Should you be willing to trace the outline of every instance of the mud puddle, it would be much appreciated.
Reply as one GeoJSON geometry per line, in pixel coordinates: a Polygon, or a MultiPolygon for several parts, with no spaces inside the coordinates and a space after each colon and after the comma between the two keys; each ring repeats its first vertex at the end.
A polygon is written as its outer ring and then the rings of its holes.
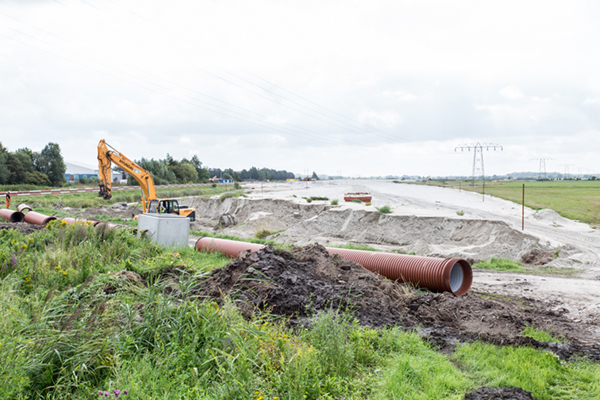
{"type": "Polygon", "coordinates": [[[266,248],[256,253],[243,252],[225,268],[213,271],[202,283],[199,295],[207,296],[220,301],[223,295],[231,295],[247,318],[258,309],[286,317],[291,325],[309,325],[312,317],[330,309],[350,310],[361,324],[376,327],[398,325],[404,328],[417,330],[443,351],[451,351],[457,343],[479,340],[499,345],[526,345],[553,351],[563,358],[568,358],[576,354],[582,354],[600,362],[600,349],[597,345],[599,337],[596,326],[573,322],[560,311],[548,309],[546,305],[532,299],[500,297],[471,293],[459,298],[449,293],[435,293],[418,291],[390,281],[365,269],[360,265],[329,254],[320,244],[303,247],[292,247],[292,252],[280,251],[266,248]],[[528,325],[551,333],[569,343],[564,344],[541,342],[519,335],[528,325]]]}

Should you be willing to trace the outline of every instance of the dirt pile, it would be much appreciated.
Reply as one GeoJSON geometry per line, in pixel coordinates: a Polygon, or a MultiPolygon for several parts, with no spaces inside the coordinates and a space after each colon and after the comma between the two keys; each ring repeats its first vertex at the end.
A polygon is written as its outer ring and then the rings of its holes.
{"type": "Polygon", "coordinates": [[[495,388],[483,387],[466,394],[464,400],[536,400],[531,394],[531,393],[520,388],[511,386],[506,388],[495,388]]]}
{"type": "Polygon", "coordinates": [[[330,309],[351,310],[362,325],[383,326],[400,323],[407,310],[407,302],[410,298],[409,290],[367,270],[358,264],[346,260],[336,255],[331,257],[321,245],[313,245],[300,248],[293,248],[292,252],[277,251],[268,247],[256,253],[242,252],[239,257],[223,269],[214,271],[202,284],[201,294],[218,299],[223,295],[229,294],[234,298],[245,313],[251,313],[254,307],[280,315],[288,316],[292,324],[309,322],[309,317],[316,313],[330,309]]]}
{"type": "Polygon", "coordinates": [[[534,249],[521,257],[521,261],[525,264],[539,266],[547,264],[552,261],[554,257],[552,252],[538,249],[534,249]]]}
{"type": "Polygon", "coordinates": [[[490,298],[486,295],[471,293],[459,298],[447,293],[427,294],[411,300],[409,304],[409,320],[416,321],[421,328],[421,333],[443,350],[451,351],[457,342],[468,342],[479,340],[498,345],[530,346],[555,352],[562,358],[566,359],[576,354],[583,354],[593,360],[600,361],[600,347],[597,343],[600,339],[600,332],[597,325],[576,322],[568,318],[566,310],[556,311],[550,310],[551,305],[527,298],[510,298],[502,296],[490,298]],[[553,343],[543,342],[519,335],[529,326],[548,332],[569,343],[553,343]]]}
{"type": "Polygon", "coordinates": [[[350,310],[361,324],[376,327],[397,325],[418,331],[443,351],[451,352],[457,343],[479,340],[499,345],[525,345],[553,351],[564,359],[576,354],[583,354],[594,360],[600,361],[600,334],[598,326],[570,320],[566,310],[556,311],[550,310],[553,305],[526,298],[512,298],[471,293],[459,298],[449,293],[427,293],[423,295],[405,286],[390,281],[336,255],[330,256],[321,245],[312,245],[304,247],[293,247],[291,252],[273,250],[268,247],[256,253],[245,252],[223,269],[215,270],[201,282],[199,295],[211,297],[219,301],[223,295],[231,295],[248,318],[257,308],[288,318],[291,324],[310,324],[311,316],[330,309],[350,310]],[[529,325],[564,339],[570,343],[554,343],[542,342],[520,335],[529,325]]]}
{"type": "Polygon", "coordinates": [[[68,207],[60,208],[60,210],[80,219],[92,219],[96,216],[101,215],[107,215],[111,217],[116,217],[125,219],[129,219],[136,215],[143,213],[139,208],[132,206],[128,206],[127,203],[115,203],[109,206],[104,206],[85,209],[73,208],[68,207]]]}

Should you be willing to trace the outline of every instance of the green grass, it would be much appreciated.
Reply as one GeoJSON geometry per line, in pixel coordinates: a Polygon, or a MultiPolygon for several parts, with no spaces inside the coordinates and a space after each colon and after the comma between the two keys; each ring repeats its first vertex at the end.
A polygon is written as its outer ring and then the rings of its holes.
{"type": "Polygon", "coordinates": [[[228,198],[236,198],[240,197],[243,193],[243,190],[235,190],[231,191],[228,191],[221,194],[219,198],[220,198],[221,201],[223,201],[228,198]]]}
{"type": "Polygon", "coordinates": [[[272,240],[266,240],[263,238],[242,238],[237,236],[225,234],[216,234],[211,232],[191,230],[190,234],[203,237],[210,237],[231,240],[245,242],[260,244],[269,245],[274,245],[277,243],[272,240]]]}
{"type": "Polygon", "coordinates": [[[522,263],[508,259],[492,257],[489,261],[482,261],[474,264],[473,268],[493,270],[499,271],[514,272],[523,273],[528,271],[522,264],[522,263]]]}
{"type": "Polygon", "coordinates": [[[579,362],[565,362],[560,360],[552,353],[544,352],[528,347],[517,348],[510,346],[502,347],[476,342],[472,344],[459,346],[452,358],[462,369],[466,370],[478,386],[504,387],[511,386],[516,386],[532,392],[533,396],[538,400],[563,399],[600,399],[600,365],[591,363],[583,360],[579,362]]]}
{"type": "MultiPolygon", "coordinates": [[[[213,269],[226,265],[230,260],[219,254],[198,252],[191,248],[162,248],[146,240],[140,240],[127,230],[98,230],[82,225],[68,226],[58,221],[25,237],[15,230],[0,230],[0,399],[99,399],[98,391],[128,390],[128,399],[333,399],[462,399],[465,393],[483,385],[498,386],[515,385],[532,391],[537,399],[600,399],[600,366],[583,361],[562,362],[552,354],[529,348],[499,347],[478,343],[459,346],[452,356],[440,353],[418,335],[393,327],[382,329],[363,327],[345,310],[321,312],[312,319],[310,328],[288,328],[284,320],[259,312],[249,318],[243,318],[231,298],[225,297],[219,303],[196,296],[200,278],[213,269]],[[125,270],[137,273],[144,280],[141,284],[121,278],[114,273],[125,270]],[[166,289],[176,282],[183,296],[174,296],[166,289]]],[[[551,335],[532,328],[522,333],[530,335],[551,335]]]]}
{"type": "Polygon", "coordinates": [[[542,331],[537,329],[532,326],[528,326],[521,334],[523,336],[532,338],[539,341],[548,342],[553,342],[562,343],[565,341],[560,338],[554,337],[551,332],[542,331]]]}
{"type": "Polygon", "coordinates": [[[383,205],[385,206],[377,207],[376,206],[377,211],[382,214],[389,214],[393,212],[392,208],[388,205],[383,205]]]}
{"type": "MultiPolygon", "coordinates": [[[[600,181],[589,181],[486,181],[485,188],[485,193],[493,196],[512,201],[518,204],[522,204],[522,194],[523,184],[525,184],[525,205],[536,210],[548,208],[554,210],[564,217],[596,225],[600,224],[600,181]]],[[[475,187],[470,187],[471,181],[463,181],[460,186],[462,190],[473,191],[481,193],[483,188],[481,182],[477,182],[475,187]]],[[[459,189],[459,181],[447,181],[443,186],[459,189]]],[[[441,185],[440,181],[430,183],[441,185]]]]}
{"type": "MultiPolygon", "coordinates": [[[[79,208],[88,208],[104,206],[108,206],[115,203],[123,202],[130,203],[141,202],[141,190],[129,190],[127,191],[114,191],[112,199],[106,200],[98,197],[96,193],[76,193],[52,195],[29,196],[23,197],[16,196],[12,198],[11,204],[15,206],[22,203],[26,203],[33,208],[37,208],[54,209],[54,205],[59,203],[66,207],[79,208]]],[[[157,189],[158,198],[170,198],[190,196],[210,197],[214,195],[219,195],[232,189],[232,185],[221,185],[214,187],[209,186],[195,187],[171,188],[157,189]]]]}
{"type": "Polygon", "coordinates": [[[327,246],[330,247],[336,248],[351,249],[355,250],[372,251],[376,251],[374,252],[380,251],[368,245],[362,244],[357,244],[349,242],[344,245],[338,246],[327,246]]]}
{"type": "Polygon", "coordinates": [[[473,268],[518,273],[524,273],[542,275],[556,275],[569,276],[582,272],[579,270],[574,268],[564,267],[560,268],[551,266],[539,266],[525,267],[521,262],[508,259],[492,257],[489,261],[481,261],[472,265],[473,268]]]}

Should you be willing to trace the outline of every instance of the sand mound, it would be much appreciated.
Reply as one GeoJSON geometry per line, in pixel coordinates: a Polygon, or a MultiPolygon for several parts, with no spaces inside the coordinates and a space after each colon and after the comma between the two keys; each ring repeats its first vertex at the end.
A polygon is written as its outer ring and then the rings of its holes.
{"type": "Polygon", "coordinates": [[[335,207],[325,204],[302,204],[291,201],[263,199],[257,200],[240,198],[227,200],[195,198],[191,200],[192,206],[196,208],[198,220],[192,224],[192,230],[208,230],[214,227],[223,213],[234,214],[240,224],[224,229],[223,233],[244,237],[253,237],[258,230],[265,229],[281,232],[271,238],[284,243],[304,245],[316,242],[325,245],[339,245],[349,242],[373,245],[385,250],[400,250],[429,256],[465,258],[472,262],[497,257],[519,259],[537,243],[537,239],[512,228],[506,223],[499,221],[438,217],[423,217],[400,215],[387,215],[372,211],[335,207]]]}

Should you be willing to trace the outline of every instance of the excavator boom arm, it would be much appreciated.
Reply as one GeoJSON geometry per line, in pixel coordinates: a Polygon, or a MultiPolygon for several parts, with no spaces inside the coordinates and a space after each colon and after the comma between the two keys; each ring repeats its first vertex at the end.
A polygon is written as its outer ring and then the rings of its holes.
{"type": "Polygon", "coordinates": [[[143,193],[143,204],[144,212],[146,212],[147,204],[152,200],[157,199],[156,191],[153,179],[151,175],[137,164],[106,143],[105,140],[100,140],[98,147],[98,154],[100,189],[99,196],[109,200],[112,196],[111,177],[111,163],[113,163],[130,175],[137,181],[141,188],[143,193]]]}

